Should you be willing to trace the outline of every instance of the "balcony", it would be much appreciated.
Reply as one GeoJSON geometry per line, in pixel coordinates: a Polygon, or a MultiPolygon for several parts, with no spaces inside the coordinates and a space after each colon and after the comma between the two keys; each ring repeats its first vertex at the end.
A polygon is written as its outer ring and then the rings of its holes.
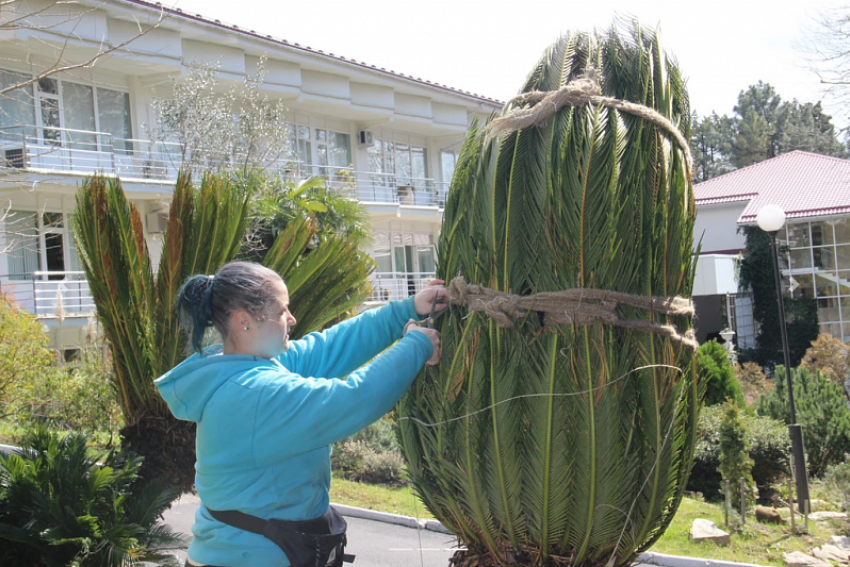
{"type": "MultiPolygon", "coordinates": [[[[0,171],[10,172],[15,170],[54,173],[92,174],[98,172],[116,176],[125,181],[160,182],[175,182],[183,159],[183,152],[180,144],[147,140],[118,138],[108,133],[61,128],[19,125],[0,128],[0,171]]],[[[359,171],[349,168],[305,164],[290,160],[278,159],[267,164],[267,170],[277,173],[286,180],[296,182],[310,177],[321,176],[327,180],[328,185],[361,202],[444,208],[448,184],[427,178],[416,178],[391,174],[359,171]]],[[[211,169],[229,165],[217,163],[209,165],[211,169]]],[[[239,156],[235,155],[231,163],[239,163],[239,156]]]]}
{"type": "Polygon", "coordinates": [[[435,272],[414,272],[410,273],[396,272],[380,272],[371,274],[370,281],[372,288],[372,294],[369,300],[370,303],[383,303],[393,300],[404,299],[422,290],[427,284],[436,277],[435,272]]]}
{"type": "Polygon", "coordinates": [[[38,271],[27,274],[12,274],[0,275],[0,292],[16,302],[24,310],[41,319],[62,319],[74,317],[87,317],[94,313],[95,305],[84,272],[79,271],[51,272],[38,271]]]}

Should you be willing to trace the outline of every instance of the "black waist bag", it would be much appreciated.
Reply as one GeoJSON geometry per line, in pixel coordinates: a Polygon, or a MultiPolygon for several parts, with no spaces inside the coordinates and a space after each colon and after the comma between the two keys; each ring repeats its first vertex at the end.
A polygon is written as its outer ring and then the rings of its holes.
{"type": "Polygon", "coordinates": [[[275,519],[267,520],[237,511],[216,511],[207,509],[214,519],[239,529],[264,536],[274,542],[286,555],[293,567],[341,567],[344,562],[353,564],[355,556],[345,553],[347,522],[330,505],[324,515],[316,519],[301,521],[291,521],[275,519]]]}

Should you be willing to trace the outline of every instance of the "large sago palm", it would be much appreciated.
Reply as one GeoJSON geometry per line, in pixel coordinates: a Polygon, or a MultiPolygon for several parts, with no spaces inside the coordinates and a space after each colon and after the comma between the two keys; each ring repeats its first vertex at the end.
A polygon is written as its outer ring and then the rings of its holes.
{"type": "MultiPolygon", "coordinates": [[[[245,249],[252,186],[239,177],[226,174],[205,175],[197,186],[185,172],[178,177],[170,207],[158,269],[154,269],[147,245],[141,214],[125,194],[118,180],[94,176],[79,189],[73,227],[75,238],[103,332],[109,344],[114,370],[112,378],[126,426],[121,430],[122,445],[145,458],[141,473],[147,478],[162,477],[188,491],[194,484],[195,425],[174,419],[152,382],[187,357],[187,340],[174,309],[177,292],[188,275],[213,273],[245,249]]],[[[285,279],[298,323],[291,334],[296,339],[350,313],[367,298],[371,290],[367,279],[375,264],[346,234],[319,232],[316,222],[306,216],[297,216],[278,234],[262,261],[285,279]]]]}
{"type": "MultiPolygon", "coordinates": [[[[669,524],[681,500],[691,465],[700,400],[693,364],[693,340],[688,334],[691,318],[604,300],[622,322],[612,324],[592,315],[592,292],[621,292],[637,298],[691,296],[693,199],[686,147],[671,134],[677,129],[688,138],[689,108],[684,82],[678,68],[660,47],[658,33],[634,25],[626,32],[566,34],[547,50],[524,84],[522,93],[556,91],[578,81],[599,83],[602,96],[652,108],[673,126],[667,131],[651,120],[600,102],[566,104],[538,125],[498,134],[476,125],[468,133],[453,181],[440,236],[438,277],[449,281],[461,275],[467,282],[516,296],[534,296],[543,292],[578,290],[579,304],[566,319],[550,308],[545,312],[529,308],[506,327],[471,303],[457,305],[436,323],[442,334],[443,355],[439,366],[427,367],[398,407],[399,436],[414,487],[432,513],[469,548],[453,559],[457,565],[624,565],[653,544],[669,524]]],[[[502,116],[533,108],[541,95],[525,95],[508,104],[502,116]]]]}

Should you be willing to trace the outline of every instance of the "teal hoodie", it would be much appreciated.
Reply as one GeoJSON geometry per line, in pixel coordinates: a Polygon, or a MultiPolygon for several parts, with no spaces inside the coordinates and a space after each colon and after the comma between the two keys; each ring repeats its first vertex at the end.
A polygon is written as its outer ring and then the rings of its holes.
{"type": "Polygon", "coordinates": [[[331,444],[353,434],[387,413],[405,392],[434,351],[430,341],[424,333],[402,333],[406,322],[416,316],[412,297],[361,314],[320,333],[312,333],[290,344],[289,350],[276,359],[268,360],[250,355],[220,355],[220,347],[202,356],[195,354],[154,382],[176,418],[197,422],[196,488],[202,502],[196,513],[189,556],[195,562],[226,567],[285,567],[291,565],[282,550],[263,536],[237,529],[213,520],[206,509],[240,511],[267,519],[305,520],[322,516],[329,504],[331,444]],[[368,365],[362,366],[400,338],[398,343],[368,365]]]}

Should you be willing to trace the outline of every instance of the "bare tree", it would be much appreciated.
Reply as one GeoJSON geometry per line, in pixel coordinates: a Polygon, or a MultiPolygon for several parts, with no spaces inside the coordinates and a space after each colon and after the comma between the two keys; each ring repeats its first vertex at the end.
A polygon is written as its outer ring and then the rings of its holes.
{"type": "MultiPolygon", "coordinates": [[[[30,0],[0,0],[0,32],[13,32],[23,30],[56,32],[61,39],[58,45],[50,45],[53,54],[52,61],[27,78],[0,87],[0,97],[34,84],[40,80],[55,74],[83,68],[93,68],[99,61],[113,53],[122,50],[142,36],[159,27],[167,16],[161,8],[158,15],[152,23],[143,23],[136,19],[137,34],[117,44],[111,44],[104,37],[93,53],[79,60],[68,58],[68,48],[74,41],[82,39],[76,30],[85,17],[99,8],[102,4],[82,3],[76,0],[53,0],[46,2],[34,2],[30,0]]],[[[5,56],[0,62],[10,60],[5,56]]],[[[46,44],[43,39],[39,42],[46,44]]]]}
{"type": "Polygon", "coordinates": [[[819,78],[826,92],[830,96],[846,110],[850,105],[850,4],[831,8],[820,13],[813,19],[808,27],[806,40],[800,47],[807,55],[810,68],[819,78]]]}

